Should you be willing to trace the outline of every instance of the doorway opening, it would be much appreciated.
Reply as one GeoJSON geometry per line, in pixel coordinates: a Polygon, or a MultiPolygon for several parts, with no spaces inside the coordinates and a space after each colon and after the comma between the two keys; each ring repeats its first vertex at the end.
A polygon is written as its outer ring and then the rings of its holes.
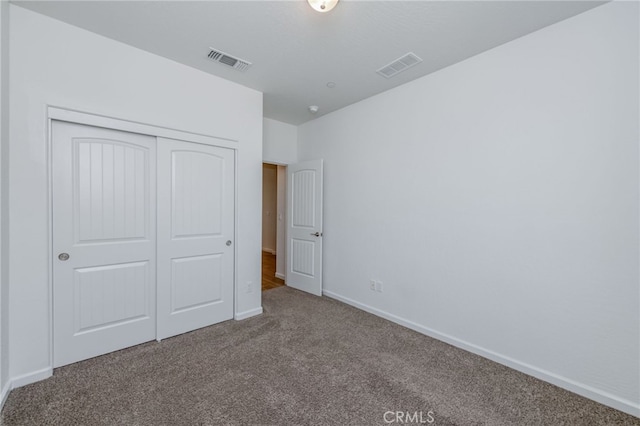
{"type": "Polygon", "coordinates": [[[286,243],[285,234],[286,192],[287,166],[263,163],[263,179],[262,228],[262,292],[285,285],[285,249],[286,243]]]}

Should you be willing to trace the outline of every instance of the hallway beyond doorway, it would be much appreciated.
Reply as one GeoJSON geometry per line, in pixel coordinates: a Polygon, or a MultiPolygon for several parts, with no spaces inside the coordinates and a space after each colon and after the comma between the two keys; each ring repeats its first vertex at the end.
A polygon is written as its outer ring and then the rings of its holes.
{"type": "Polygon", "coordinates": [[[279,287],[286,285],[285,284],[284,280],[280,279],[275,276],[276,268],[276,256],[266,251],[262,251],[262,291],[264,291],[279,287]]]}

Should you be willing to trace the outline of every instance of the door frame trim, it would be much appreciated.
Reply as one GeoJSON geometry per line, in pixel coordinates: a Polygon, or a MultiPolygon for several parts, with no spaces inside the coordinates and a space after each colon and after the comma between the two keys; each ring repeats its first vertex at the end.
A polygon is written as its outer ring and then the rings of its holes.
{"type": "MultiPolygon", "coordinates": [[[[53,142],[52,126],[54,121],[59,121],[104,128],[157,137],[179,140],[230,149],[234,151],[235,170],[234,175],[234,230],[233,241],[238,242],[238,169],[239,141],[229,138],[219,137],[133,121],[122,118],[108,116],[75,110],[58,106],[46,105],[46,131],[47,147],[46,158],[48,195],[47,205],[48,221],[47,244],[48,256],[47,260],[48,280],[47,286],[48,290],[49,346],[49,365],[53,366],[54,357],[53,290],[53,185],[53,166],[52,162],[53,142]]],[[[233,293],[234,319],[238,313],[237,304],[237,279],[238,273],[237,269],[238,245],[234,243],[233,293]]]]}

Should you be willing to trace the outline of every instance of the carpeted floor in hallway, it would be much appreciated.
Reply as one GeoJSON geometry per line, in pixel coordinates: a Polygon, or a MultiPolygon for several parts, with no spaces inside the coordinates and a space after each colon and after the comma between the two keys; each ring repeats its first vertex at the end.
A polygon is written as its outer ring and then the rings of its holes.
{"type": "Polygon", "coordinates": [[[409,413],[413,424],[455,425],[640,425],[640,419],[624,414],[498,364],[417,333],[331,299],[311,296],[285,286],[262,293],[265,314],[242,321],[230,321],[162,341],[148,343],[57,369],[50,379],[17,389],[11,393],[2,413],[2,425],[369,425],[394,424],[395,412],[409,413]]]}

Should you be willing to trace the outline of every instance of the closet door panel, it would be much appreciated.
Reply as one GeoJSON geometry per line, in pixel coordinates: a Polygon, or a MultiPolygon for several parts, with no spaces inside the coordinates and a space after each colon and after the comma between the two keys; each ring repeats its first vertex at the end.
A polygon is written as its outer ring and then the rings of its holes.
{"type": "Polygon", "coordinates": [[[54,121],[52,125],[53,229],[53,275],[54,367],[60,366],[134,345],[154,339],[156,331],[156,239],[156,179],[155,137],[71,123],[54,121]]]}
{"type": "Polygon", "coordinates": [[[233,150],[188,142],[159,138],[158,147],[158,340],[233,318],[234,246],[234,222],[235,154],[233,150]]]}

